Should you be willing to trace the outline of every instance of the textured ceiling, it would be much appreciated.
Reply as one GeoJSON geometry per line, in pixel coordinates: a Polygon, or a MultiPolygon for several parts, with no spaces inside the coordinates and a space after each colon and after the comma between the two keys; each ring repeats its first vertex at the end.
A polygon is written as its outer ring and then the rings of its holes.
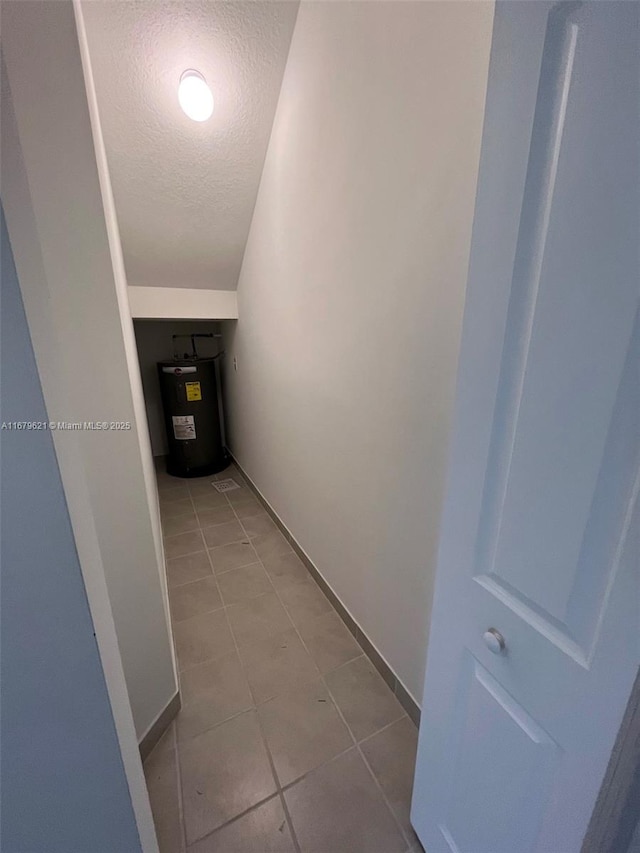
{"type": "Polygon", "coordinates": [[[227,289],[236,287],[298,5],[297,2],[190,0],[169,3],[162,0],[90,0],[82,3],[122,242],[129,285],[227,289]],[[190,120],[178,106],[177,87],[181,73],[189,67],[201,71],[213,91],[215,106],[212,118],[202,124],[190,120]]]}

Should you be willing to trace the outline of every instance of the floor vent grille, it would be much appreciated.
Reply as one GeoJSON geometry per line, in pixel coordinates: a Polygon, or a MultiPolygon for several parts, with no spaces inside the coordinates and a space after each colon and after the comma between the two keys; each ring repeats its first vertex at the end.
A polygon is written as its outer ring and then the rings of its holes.
{"type": "Polygon", "coordinates": [[[223,493],[234,490],[240,488],[239,484],[231,478],[225,479],[216,481],[212,483],[214,487],[219,493],[223,493]]]}

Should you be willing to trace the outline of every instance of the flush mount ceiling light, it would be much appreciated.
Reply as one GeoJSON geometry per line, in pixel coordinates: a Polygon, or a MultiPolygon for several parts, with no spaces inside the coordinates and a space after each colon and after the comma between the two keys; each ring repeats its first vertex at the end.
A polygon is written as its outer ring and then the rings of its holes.
{"type": "Polygon", "coordinates": [[[187,116],[195,121],[202,122],[207,120],[212,114],[214,106],[213,95],[202,74],[190,68],[181,74],[178,90],[178,99],[181,107],[187,116]]]}

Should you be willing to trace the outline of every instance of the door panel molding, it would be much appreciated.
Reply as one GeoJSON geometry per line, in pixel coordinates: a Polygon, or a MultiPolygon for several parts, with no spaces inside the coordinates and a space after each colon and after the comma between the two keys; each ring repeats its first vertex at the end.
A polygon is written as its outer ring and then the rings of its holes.
{"type": "Polygon", "coordinates": [[[640,178],[637,155],[639,82],[637,51],[640,6],[626,3],[497,3],[455,407],[452,448],[442,523],[412,810],[412,822],[428,853],[576,853],[580,849],[640,659],[640,527],[638,499],[640,484],[640,275],[638,253],[640,178]],[[504,649],[484,639],[492,627],[505,638],[504,649]]]}

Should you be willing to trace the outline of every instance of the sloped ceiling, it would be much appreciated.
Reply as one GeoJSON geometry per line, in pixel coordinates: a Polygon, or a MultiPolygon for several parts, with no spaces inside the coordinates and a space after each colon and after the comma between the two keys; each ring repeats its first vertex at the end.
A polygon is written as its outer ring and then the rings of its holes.
{"type": "Polygon", "coordinates": [[[234,290],[237,282],[298,7],[298,2],[195,0],[168,3],[161,0],[87,0],[82,3],[129,285],[136,286],[161,286],[234,290]],[[212,118],[200,124],[191,120],[182,112],[176,96],[180,74],[190,67],[202,72],[213,92],[216,105],[212,118]]]}

